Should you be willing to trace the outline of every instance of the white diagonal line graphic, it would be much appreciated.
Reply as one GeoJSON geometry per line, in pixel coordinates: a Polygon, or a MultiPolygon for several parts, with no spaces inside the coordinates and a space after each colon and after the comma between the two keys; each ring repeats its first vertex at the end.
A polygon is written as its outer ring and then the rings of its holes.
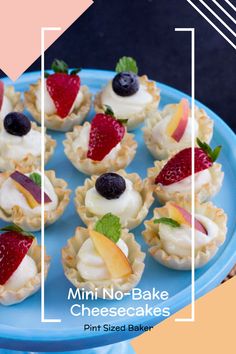
{"type": "Polygon", "coordinates": [[[228,0],[225,0],[226,3],[235,11],[236,11],[236,7],[228,0]]]}
{"type": "Polygon", "coordinates": [[[236,48],[236,44],[233,43],[219,28],[204,14],[191,0],[187,0],[187,2],[202,16],[216,31],[231,45],[235,50],[236,48]]]}
{"type": "Polygon", "coordinates": [[[224,25],[226,29],[232,33],[234,37],[236,37],[236,33],[231,29],[232,28],[228,26],[226,22],[222,20],[220,16],[218,16],[218,14],[214,11],[211,9],[211,7],[206,4],[204,0],[199,0],[202,5],[205,6],[206,9],[214,16],[224,25]]]}
{"type": "Polygon", "coordinates": [[[220,8],[222,12],[224,12],[229,19],[230,17],[231,21],[233,21],[236,25],[236,19],[232,16],[231,15],[228,11],[226,11],[224,7],[220,4],[219,4],[217,0],[212,0],[218,8],[220,8]]]}

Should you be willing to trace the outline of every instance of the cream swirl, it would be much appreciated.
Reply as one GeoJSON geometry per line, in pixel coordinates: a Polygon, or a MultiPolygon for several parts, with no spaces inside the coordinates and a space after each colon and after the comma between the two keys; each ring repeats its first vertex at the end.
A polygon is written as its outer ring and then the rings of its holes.
{"type": "MultiPolygon", "coordinates": [[[[87,152],[89,147],[89,138],[91,126],[89,123],[85,123],[81,129],[81,130],[78,136],[73,142],[72,146],[74,151],[76,152],[78,148],[82,148],[83,150],[87,152]]],[[[114,160],[117,156],[117,154],[121,147],[121,145],[119,142],[114,148],[110,150],[110,152],[102,159],[105,160],[110,160],[108,159],[114,160]]]]}
{"type": "MultiPolygon", "coordinates": [[[[45,94],[44,101],[44,109],[45,113],[49,115],[56,114],[57,110],[55,105],[47,89],[46,79],[45,78],[44,85],[44,96],[45,94]]],[[[74,102],[71,108],[69,113],[70,113],[75,109],[79,108],[82,102],[84,97],[83,96],[82,90],[80,89],[74,102]]],[[[36,98],[36,106],[38,111],[41,112],[41,87],[39,86],[35,92],[36,98]]]]}
{"type": "MultiPolygon", "coordinates": [[[[185,178],[178,182],[173,183],[169,185],[162,185],[162,189],[168,193],[181,192],[187,193],[191,191],[192,180],[192,176],[189,176],[185,178]]],[[[205,170],[195,173],[194,177],[195,181],[195,187],[196,191],[200,190],[202,186],[208,183],[210,183],[211,179],[211,175],[209,171],[209,169],[205,169],[205,170]]]]}
{"type": "Polygon", "coordinates": [[[134,114],[138,113],[144,109],[146,105],[152,102],[153,98],[151,94],[147,90],[146,86],[140,83],[139,89],[136,93],[131,96],[127,96],[125,97],[117,95],[114,91],[112,87],[112,82],[109,82],[107,86],[103,90],[101,95],[101,99],[102,105],[107,105],[111,107],[114,112],[115,116],[119,118],[128,118],[134,114]]]}
{"type": "Polygon", "coordinates": [[[10,290],[16,291],[24,287],[28,281],[36,276],[37,272],[37,267],[35,262],[30,256],[26,255],[23,259],[19,266],[4,285],[5,289],[10,290]]]}
{"type": "Polygon", "coordinates": [[[36,157],[41,155],[41,133],[35,129],[31,129],[27,135],[21,136],[17,136],[9,134],[3,127],[0,131],[0,155],[5,159],[13,159],[17,161],[21,160],[29,154],[31,154],[36,157]]]}
{"type": "MultiPolygon", "coordinates": [[[[163,248],[168,254],[183,257],[191,256],[191,227],[187,225],[181,225],[180,227],[174,228],[164,224],[159,224],[159,234],[163,248]]],[[[202,215],[196,214],[196,219],[203,225],[207,232],[207,235],[195,229],[195,254],[206,246],[215,239],[217,238],[218,233],[219,229],[215,222],[214,222],[207,217],[202,215]]]]}
{"type": "MultiPolygon", "coordinates": [[[[39,216],[41,213],[41,207],[40,205],[34,208],[30,207],[24,195],[17,189],[13,180],[9,176],[3,183],[0,189],[0,206],[6,213],[11,214],[13,206],[19,206],[23,211],[26,215],[33,216],[39,216]]],[[[45,211],[51,211],[56,209],[58,205],[58,197],[51,182],[45,174],[44,178],[45,182],[45,192],[51,200],[51,202],[45,204],[45,211]]],[[[38,171],[35,171],[39,174],[42,174],[38,171]]]]}
{"type": "MultiPolygon", "coordinates": [[[[107,280],[111,279],[111,274],[110,274],[104,261],[97,251],[91,239],[89,238],[84,242],[79,251],[76,258],[77,262],[77,269],[81,275],[83,279],[90,281],[97,280],[107,280]]],[[[121,238],[116,244],[125,255],[128,258],[128,248],[125,242],[121,238]]]]}
{"type": "Polygon", "coordinates": [[[85,205],[88,210],[93,214],[98,216],[102,216],[108,213],[111,213],[120,217],[121,222],[124,223],[131,218],[136,218],[137,215],[142,206],[143,201],[141,196],[139,192],[134,189],[132,181],[125,179],[126,187],[125,191],[121,194],[119,198],[113,199],[108,200],[98,193],[95,187],[88,190],[85,199],[85,205]]]}

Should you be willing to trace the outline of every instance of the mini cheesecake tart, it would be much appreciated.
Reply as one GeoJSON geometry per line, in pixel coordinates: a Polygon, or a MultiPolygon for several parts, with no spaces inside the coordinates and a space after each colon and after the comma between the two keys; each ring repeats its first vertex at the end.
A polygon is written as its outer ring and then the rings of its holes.
{"type": "Polygon", "coordinates": [[[142,181],[138,174],[134,173],[128,174],[123,170],[121,170],[116,173],[106,173],[100,176],[93,176],[89,179],[85,180],[84,186],[76,188],[75,194],[76,192],[75,201],[76,209],[82,220],[86,225],[94,225],[100,217],[110,212],[114,214],[120,218],[123,227],[130,229],[134,228],[141,224],[141,223],[148,213],[149,209],[153,202],[153,191],[148,180],[142,181]]]}
{"type": "Polygon", "coordinates": [[[110,109],[104,113],[96,114],[91,123],[85,122],[83,126],[75,126],[73,132],[67,133],[67,138],[64,142],[65,149],[65,153],[68,158],[77,169],[82,172],[89,175],[99,175],[106,172],[119,170],[128,166],[135,156],[137,144],[133,138],[133,134],[127,133],[125,126],[118,120],[114,116],[113,111],[110,109]]]}
{"type": "MultiPolygon", "coordinates": [[[[191,269],[191,236],[192,232],[191,227],[191,202],[181,198],[175,202],[167,202],[164,207],[154,209],[154,215],[152,219],[145,222],[145,230],[142,234],[149,247],[149,251],[153,258],[167,267],[179,270],[187,270],[191,269]]],[[[210,202],[200,204],[197,200],[195,206],[195,267],[199,268],[207,264],[214,256],[218,252],[219,248],[225,241],[227,229],[227,217],[223,210],[216,207],[210,202]]]]}
{"type": "MultiPolygon", "coordinates": [[[[188,100],[182,99],[179,103],[166,105],[162,111],[155,112],[149,119],[145,121],[145,127],[143,128],[145,144],[153,156],[158,160],[162,160],[167,158],[175,152],[192,145],[191,144],[191,111],[188,100]]],[[[204,141],[209,144],[212,138],[213,132],[213,120],[210,119],[204,110],[195,106],[194,135],[202,141],[204,141]]]]}
{"type": "MultiPolygon", "coordinates": [[[[148,173],[149,183],[154,187],[154,192],[161,203],[164,203],[171,200],[176,200],[182,196],[190,201],[191,195],[192,178],[191,171],[191,148],[185,148],[171,157],[167,160],[159,161],[155,161],[155,166],[148,169],[148,173]]],[[[221,164],[215,162],[222,148],[219,146],[212,150],[208,144],[202,143],[198,138],[198,143],[200,147],[195,147],[195,172],[194,176],[195,184],[195,195],[199,202],[207,201],[208,200],[218,193],[221,188],[224,176],[224,174],[221,169],[221,164]]]]}
{"type": "MultiPolygon", "coordinates": [[[[41,165],[41,128],[34,123],[29,121],[29,120],[24,114],[17,112],[11,112],[4,118],[2,126],[0,130],[0,171],[11,171],[17,169],[27,172],[40,167],[41,165]]],[[[49,135],[45,134],[45,162],[46,164],[53,154],[55,149],[56,143],[49,135]]]]}
{"type": "Polygon", "coordinates": [[[155,82],[149,81],[147,75],[137,76],[138,70],[135,60],[129,57],[123,57],[118,61],[116,68],[117,75],[96,95],[94,103],[95,111],[98,113],[103,112],[105,106],[107,105],[113,108],[115,116],[119,119],[128,118],[127,126],[128,130],[134,129],[153,113],[157,109],[160,99],[160,91],[156,86],[155,82]]]}
{"type": "MultiPolygon", "coordinates": [[[[39,171],[34,171],[28,174],[24,174],[18,171],[14,171],[13,173],[7,172],[0,174],[0,219],[1,219],[7,222],[12,222],[27,231],[37,231],[41,229],[41,180],[42,176],[39,171]]],[[[44,204],[45,202],[45,226],[55,223],[60,218],[68,204],[71,191],[67,187],[67,183],[62,179],[57,179],[54,171],[45,171],[44,181],[45,185],[44,204]]]]}
{"type": "Polygon", "coordinates": [[[95,230],[77,227],[74,237],[70,238],[66,247],[62,248],[62,259],[65,275],[72,284],[77,288],[96,293],[98,297],[111,299],[104,290],[113,290],[113,292],[120,291],[124,293],[135,287],[139,282],[142,276],[145,265],[144,264],[145,255],[141,250],[140,245],[136,242],[133,234],[129,233],[127,229],[121,229],[116,219],[120,219],[112,214],[106,214],[95,226],[95,230]],[[96,227],[100,222],[102,225],[104,217],[106,220],[106,226],[96,227]],[[109,219],[113,219],[111,222],[111,229],[109,229],[109,219]],[[115,231],[118,226],[119,230],[115,231]]]}
{"type": "MultiPolygon", "coordinates": [[[[23,301],[38,291],[41,284],[41,246],[37,244],[37,239],[14,225],[4,229],[4,233],[0,233],[0,304],[7,306],[19,303],[23,301]]],[[[47,276],[50,264],[50,257],[45,254],[44,258],[45,266],[44,264],[45,279],[47,276]]]]}
{"type": "MultiPolygon", "coordinates": [[[[45,104],[44,108],[45,112],[45,126],[50,129],[53,130],[66,132],[72,130],[74,126],[82,123],[90,111],[91,103],[91,95],[87,86],[80,86],[80,78],[77,74],[79,70],[73,70],[69,72],[67,64],[62,61],[55,60],[52,65],[52,69],[54,70],[54,74],[48,75],[45,79],[44,85],[45,99],[45,104]]],[[[41,123],[41,78],[34,84],[30,85],[29,91],[25,93],[25,103],[28,110],[37,122],[41,123]]]]}
{"type": "Polygon", "coordinates": [[[4,119],[6,115],[13,111],[23,111],[24,107],[23,103],[21,100],[21,94],[20,92],[16,92],[13,86],[9,86],[5,85],[1,80],[0,82],[0,122],[4,119]]]}

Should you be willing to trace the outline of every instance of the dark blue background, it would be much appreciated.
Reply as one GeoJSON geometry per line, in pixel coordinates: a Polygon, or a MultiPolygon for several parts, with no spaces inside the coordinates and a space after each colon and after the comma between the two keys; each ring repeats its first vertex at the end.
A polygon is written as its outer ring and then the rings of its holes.
{"type": "MultiPolygon", "coordinates": [[[[138,63],[140,73],[145,73],[151,78],[190,93],[190,33],[178,33],[174,31],[174,27],[196,27],[196,98],[203,102],[218,114],[236,131],[236,77],[235,73],[236,51],[184,0],[95,0],[94,4],[46,51],[46,64],[47,68],[55,57],[62,58],[71,66],[89,68],[114,69],[117,59],[124,55],[134,56],[138,63]]],[[[36,61],[30,68],[30,70],[40,69],[40,62],[36,61]]],[[[222,0],[219,0],[225,7],[226,3],[222,0]]]]}

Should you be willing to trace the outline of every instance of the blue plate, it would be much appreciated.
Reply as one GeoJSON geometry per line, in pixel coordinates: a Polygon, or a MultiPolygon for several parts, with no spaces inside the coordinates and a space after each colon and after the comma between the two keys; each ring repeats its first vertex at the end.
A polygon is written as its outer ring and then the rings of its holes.
{"type": "MultiPolygon", "coordinates": [[[[75,318],[70,313],[70,308],[73,302],[67,300],[68,289],[71,285],[64,276],[61,261],[61,249],[73,234],[76,227],[82,223],[75,210],[73,200],[73,193],[70,204],[62,218],[55,224],[46,229],[46,240],[47,252],[52,258],[51,266],[48,278],[46,282],[46,318],[60,318],[63,322],[54,324],[40,323],[40,292],[20,304],[9,307],[0,306],[0,347],[21,350],[40,351],[54,351],[92,348],[125,340],[138,335],[141,332],[83,332],[83,324],[90,324],[143,324],[154,325],[164,319],[149,317],[142,318],[122,317],[92,317],[75,318]]],[[[220,158],[225,174],[224,184],[221,191],[214,200],[215,205],[224,208],[228,216],[228,231],[226,241],[212,261],[205,267],[196,271],[196,297],[201,296],[219,284],[236,262],[236,239],[235,235],[236,195],[236,137],[227,125],[214,113],[198,102],[199,106],[204,108],[215,123],[214,138],[211,145],[222,144],[223,148],[220,158]]],[[[185,272],[170,270],[158,264],[147,254],[145,271],[138,287],[145,290],[155,287],[160,290],[167,290],[171,297],[164,305],[170,307],[172,314],[190,303],[191,286],[190,288],[190,272],[185,272]]],[[[46,169],[56,169],[57,176],[65,179],[73,191],[78,185],[83,185],[85,176],[77,171],[67,159],[64,154],[62,142],[65,134],[52,132],[52,136],[57,140],[56,152],[46,169]]],[[[137,172],[145,178],[147,168],[153,165],[153,159],[146,148],[142,136],[142,131],[138,128],[135,132],[139,147],[135,159],[127,170],[131,172],[137,172]]],[[[94,95],[115,74],[107,71],[83,70],[81,74],[82,83],[87,84],[94,95]]],[[[136,304],[127,296],[123,301],[87,300],[86,305],[90,307],[137,306],[145,306],[146,301],[140,301],[136,304]]],[[[172,88],[158,83],[161,90],[161,107],[166,104],[179,101],[181,97],[190,97],[172,88]]],[[[37,80],[40,75],[40,72],[24,74],[14,85],[17,90],[24,91],[28,89],[29,85],[37,80]]],[[[147,251],[147,247],[142,239],[141,233],[143,225],[135,230],[136,239],[141,245],[143,251],[147,251]]],[[[164,306],[155,301],[148,301],[149,306],[164,306]]],[[[152,217],[153,205],[147,218],[152,217]]],[[[10,83],[9,79],[5,79],[6,84],[10,83]]],[[[94,113],[90,112],[90,119],[94,113]]]]}

